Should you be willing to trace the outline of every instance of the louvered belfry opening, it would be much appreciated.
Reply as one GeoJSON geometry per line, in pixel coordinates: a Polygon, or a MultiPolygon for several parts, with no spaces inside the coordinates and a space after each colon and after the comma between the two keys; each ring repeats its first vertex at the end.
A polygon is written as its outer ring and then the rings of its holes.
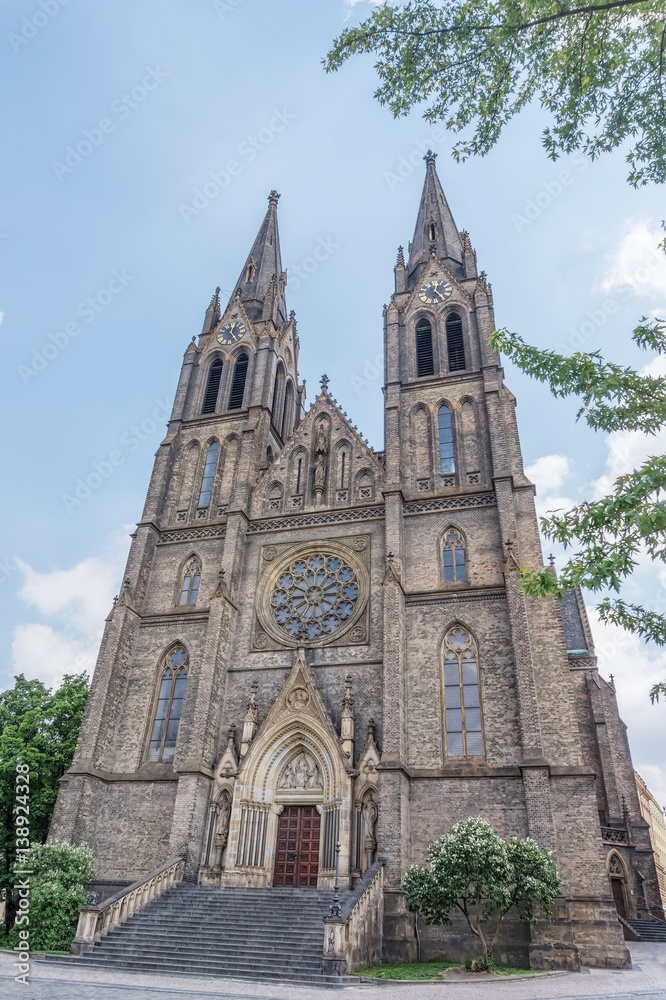
{"type": "Polygon", "coordinates": [[[238,358],[235,365],[233,378],[228,407],[230,410],[242,408],[248,365],[248,356],[242,353],[238,358]]]}
{"type": "Polygon", "coordinates": [[[202,410],[202,414],[214,413],[217,405],[217,399],[222,375],[223,363],[220,359],[216,359],[211,366],[209,373],[202,410]]]}
{"type": "Polygon", "coordinates": [[[416,326],[416,341],[417,375],[418,377],[434,375],[434,363],[431,325],[426,319],[420,319],[416,326]]]}
{"type": "Polygon", "coordinates": [[[466,367],[465,358],[462,321],[460,316],[456,313],[451,313],[447,319],[446,324],[447,345],[449,369],[451,371],[463,370],[466,367]]]}

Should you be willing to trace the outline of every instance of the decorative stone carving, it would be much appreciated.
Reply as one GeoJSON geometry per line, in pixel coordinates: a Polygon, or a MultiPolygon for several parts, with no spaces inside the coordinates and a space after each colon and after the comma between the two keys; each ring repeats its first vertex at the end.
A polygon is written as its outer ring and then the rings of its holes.
{"type": "Polygon", "coordinates": [[[278,783],[278,789],[297,790],[319,789],[323,788],[323,782],[321,772],[317,763],[311,755],[302,751],[289,762],[278,783]]]}
{"type": "Polygon", "coordinates": [[[226,846],[228,840],[231,811],[231,799],[227,794],[223,794],[219,804],[216,833],[215,836],[215,847],[217,854],[215,864],[220,866],[221,860],[221,856],[226,846]]]}
{"type": "Polygon", "coordinates": [[[310,697],[308,691],[304,688],[299,687],[290,692],[287,698],[287,702],[290,708],[295,711],[301,711],[309,705],[310,697]]]}
{"type": "Polygon", "coordinates": [[[244,718],[241,745],[241,759],[245,756],[253,739],[256,732],[258,719],[258,709],[256,700],[256,696],[258,688],[258,681],[253,681],[251,685],[250,695],[246,711],[244,718]]]}
{"type": "Polygon", "coordinates": [[[374,857],[377,846],[376,833],[376,829],[378,817],[378,806],[371,791],[364,797],[362,809],[363,819],[363,829],[364,833],[363,842],[363,847],[366,854],[366,867],[370,868],[374,862],[374,857]]]}
{"type": "Polygon", "coordinates": [[[343,699],[341,717],[341,749],[350,766],[353,766],[354,735],[355,719],[355,703],[352,693],[352,675],[348,674],[345,679],[345,694],[343,699]]]}

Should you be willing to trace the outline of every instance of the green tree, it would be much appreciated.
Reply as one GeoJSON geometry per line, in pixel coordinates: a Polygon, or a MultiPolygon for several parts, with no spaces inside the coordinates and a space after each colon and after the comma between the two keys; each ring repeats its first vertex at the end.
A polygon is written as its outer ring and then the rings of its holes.
{"type": "Polygon", "coordinates": [[[487,822],[479,818],[470,818],[454,825],[449,832],[427,847],[427,866],[414,865],[405,874],[402,885],[408,910],[420,914],[428,924],[451,924],[451,911],[457,909],[463,914],[469,928],[478,940],[482,950],[481,968],[489,966],[503,919],[513,906],[517,907],[521,920],[532,919],[534,905],[538,904],[544,918],[551,915],[553,902],[561,892],[561,881],[551,852],[541,850],[534,839],[514,837],[504,841],[487,822]]]}
{"type": "MultiPolygon", "coordinates": [[[[561,599],[564,591],[579,586],[604,595],[596,607],[600,618],[659,645],[666,645],[666,615],[617,597],[625,580],[633,573],[643,552],[658,562],[666,562],[666,455],[649,456],[638,468],[616,479],[612,491],[601,499],[583,502],[569,511],[555,511],[540,519],[544,536],[576,550],[556,578],[548,569],[524,569],[522,587],[530,597],[541,597],[551,594],[561,599]]],[[[599,352],[577,353],[570,357],[527,345],[520,336],[503,330],[494,332],[489,343],[510,358],[525,373],[548,384],[554,397],[578,396],[581,404],[576,415],[594,429],[606,432],[637,430],[652,436],[666,424],[666,379],[606,361],[599,352]]],[[[633,340],[640,348],[666,355],[666,326],[662,321],[643,318],[633,334],[633,340]]],[[[649,694],[653,702],[666,692],[666,683],[656,684],[649,694]]]]}
{"type": "MultiPolygon", "coordinates": [[[[73,845],[59,843],[32,847],[17,868],[30,870],[29,923],[22,924],[19,916],[9,936],[10,946],[20,943],[20,930],[29,931],[29,946],[32,951],[68,951],[75,934],[80,910],[86,900],[86,886],[95,876],[92,852],[88,845],[73,845]]],[[[23,877],[17,873],[14,877],[15,883],[23,877]]]]}
{"type": "Polygon", "coordinates": [[[14,687],[0,693],[0,891],[4,891],[6,902],[5,926],[8,931],[13,921],[15,909],[12,888],[11,868],[16,859],[17,764],[27,765],[29,769],[29,789],[27,801],[29,812],[29,827],[31,844],[39,844],[45,841],[58,790],[58,781],[71,764],[88,692],[89,683],[87,674],[65,676],[60,687],[53,693],[39,680],[26,680],[22,674],[15,677],[14,687]]]}
{"type": "Polygon", "coordinates": [[[664,85],[666,7],[663,0],[607,0],[590,4],[575,0],[454,0],[441,5],[440,0],[412,0],[398,6],[383,4],[358,26],[344,29],[323,61],[327,72],[336,70],[355,53],[374,53],[380,84],[374,96],[398,118],[427,101],[424,116],[429,122],[442,122],[455,134],[466,133],[453,147],[453,155],[461,161],[474,154],[486,155],[494,145],[508,121],[535,99],[550,113],[551,125],[542,133],[542,142],[551,159],[580,149],[592,158],[628,142],[629,183],[635,186],[666,179],[666,111],[664,85]]]}

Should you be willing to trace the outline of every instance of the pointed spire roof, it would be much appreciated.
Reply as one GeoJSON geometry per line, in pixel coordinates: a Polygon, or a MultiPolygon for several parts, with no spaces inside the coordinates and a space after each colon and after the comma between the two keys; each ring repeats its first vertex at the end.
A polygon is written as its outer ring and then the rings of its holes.
{"type": "Polygon", "coordinates": [[[410,280],[419,266],[428,260],[431,251],[433,248],[439,258],[446,259],[452,272],[462,274],[463,248],[461,239],[437,174],[435,164],[436,154],[429,150],[424,158],[426,165],[426,175],[413,238],[410,248],[408,268],[410,280]]]}
{"type": "Polygon", "coordinates": [[[269,205],[263,221],[232,294],[231,301],[239,294],[250,321],[272,318],[278,325],[287,321],[287,313],[284,294],[286,275],[282,268],[277,217],[277,205],[280,195],[273,189],[268,198],[269,205]]]}

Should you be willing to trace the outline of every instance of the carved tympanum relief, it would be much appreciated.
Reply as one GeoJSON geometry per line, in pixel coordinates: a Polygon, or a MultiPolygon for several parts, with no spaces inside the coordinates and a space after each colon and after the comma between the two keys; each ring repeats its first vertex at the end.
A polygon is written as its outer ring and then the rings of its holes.
{"type": "Polygon", "coordinates": [[[291,790],[323,789],[323,781],[319,766],[312,756],[304,751],[302,751],[289,762],[279,780],[278,789],[291,790]]]}

